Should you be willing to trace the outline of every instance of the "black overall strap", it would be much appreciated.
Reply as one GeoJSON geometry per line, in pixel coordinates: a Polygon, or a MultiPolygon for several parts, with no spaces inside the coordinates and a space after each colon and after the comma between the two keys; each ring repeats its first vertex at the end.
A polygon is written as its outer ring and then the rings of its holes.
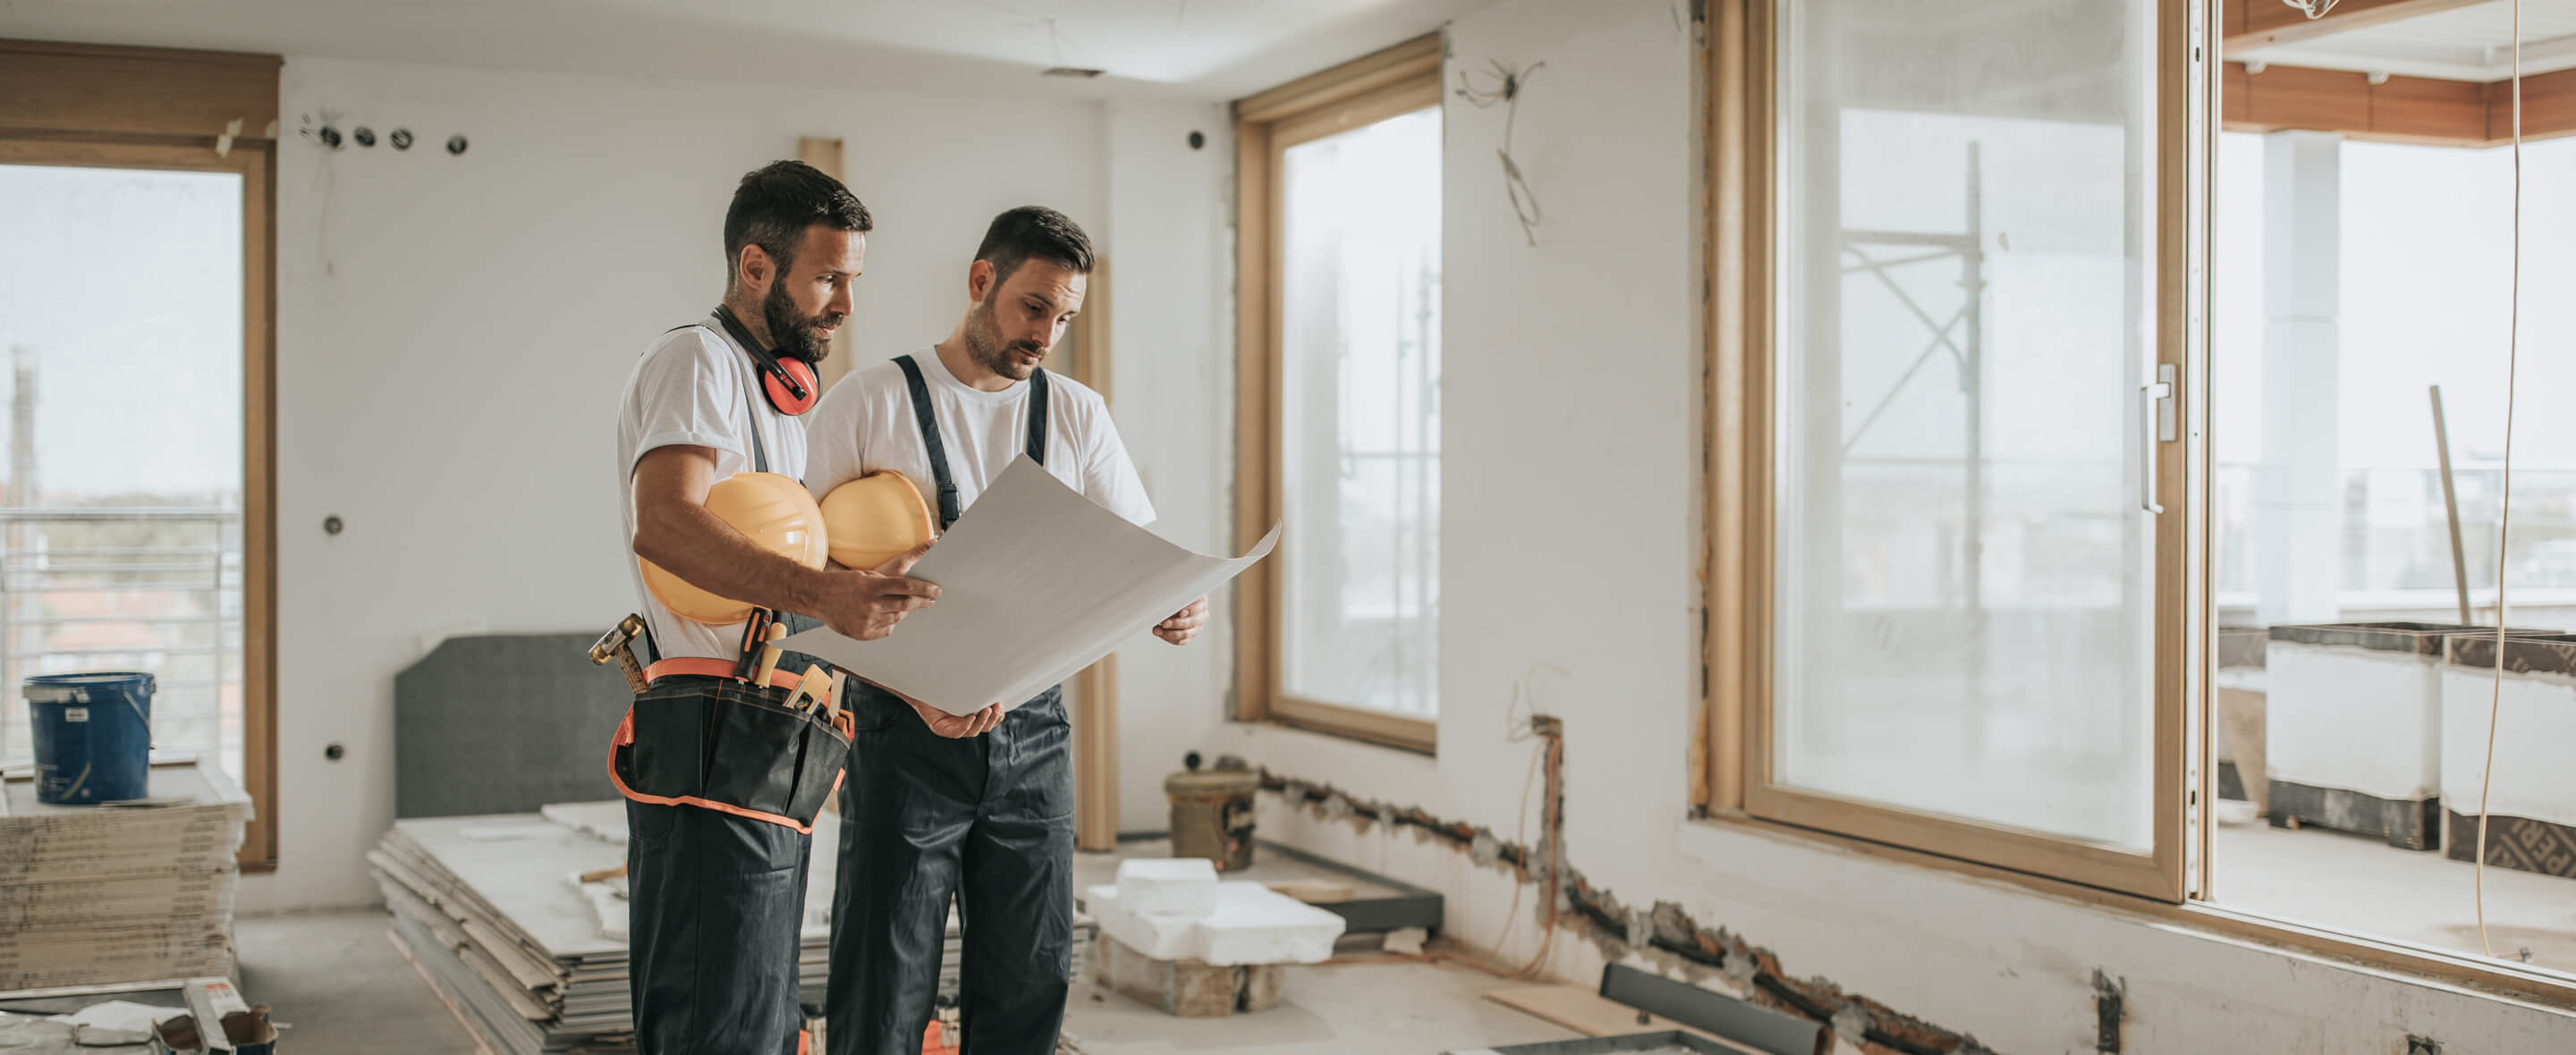
{"type": "Polygon", "coordinates": [[[764,443],[759,432],[758,421],[758,401],[746,390],[747,422],[752,453],[753,471],[761,473],[769,472],[764,443]]]}
{"type": "Polygon", "coordinates": [[[1046,371],[1036,368],[1029,379],[1032,386],[1027,422],[1026,453],[1035,462],[1043,466],[1047,444],[1048,414],[1048,387],[1046,371]]]}
{"type": "Polygon", "coordinates": [[[935,481],[940,531],[945,532],[961,514],[958,491],[949,467],[924,375],[912,354],[895,360],[905,375],[910,399],[935,481]]]}
{"type": "MultiPolygon", "coordinates": [[[[931,401],[925,376],[911,354],[895,360],[905,376],[911,404],[934,478],[939,509],[940,529],[944,532],[960,516],[959,493],[948,465],[935,410],[931,401]]],[[[1048,412],[1048,387],[1045,370],[1033,370],[1025,450],[1034,462],[1043,465],[1047,442],[1048,412]]]]}

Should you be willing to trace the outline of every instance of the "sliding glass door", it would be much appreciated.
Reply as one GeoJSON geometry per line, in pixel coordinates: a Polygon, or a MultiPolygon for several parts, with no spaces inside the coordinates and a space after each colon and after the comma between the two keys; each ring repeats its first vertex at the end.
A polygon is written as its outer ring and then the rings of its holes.
{"type": "Polygon", "coordinates": [[[1769,549],[1751,659],[1768,662],[1768,691],[1754,697],[1747,807],[1758,815],[2116,889],[2179,898],[2188,567],[2185,222],[2196,103],[2189,6],[2142,0],[2034,0],[2000,5],[1959,0],[1781,0],[1770,8],[1768,356],[1758,365],[1770,426],[1758,464],[1769,549]]]}

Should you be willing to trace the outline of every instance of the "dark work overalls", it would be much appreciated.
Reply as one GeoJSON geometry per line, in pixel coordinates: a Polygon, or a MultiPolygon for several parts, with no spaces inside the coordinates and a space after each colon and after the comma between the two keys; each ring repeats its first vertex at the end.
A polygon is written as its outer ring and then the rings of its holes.
{"type": "MultiPolygon", "coordinates": [[[[1070,978],[1073,822],[1069,723],[1058,685],[1011,711],[989,734],[964,740],[939,737],[900,698],[856,681],[850,698],[855,721],[852,775],[842,792],[839,872],[834,906],[825,1040],[831,1055],[918,1055],[933,1008],[949,903],[956,896],[963,933],[959,1014],[965,1055],[1051,1055],[1056,1049],[1070,978]]],[[[959,516],[958,500],[927,386],[910,356],[900,359],[937,487],[942,530],[959,516]]],[[[1047,423],[1045,373],[1037,370],[1030,380],[1026,454],[1043,464],[1047,423]]]]}
{"type": "MultiPolygon", "coordinates": [[[[791,690],[708,673],[663,674],[658,662],[653,682],[633,703],[611,744],[610,775],[627,802],[631,1003],[641,1055],[804,1055],[797,968],[813,820],[840,783],[849,753],[849,735],[818,713],[789,712],[783,706],[791,690]]],[[[769,472],[754,406],[751,439],[754,471],[769,472]]],[[[780,674],[801,673],[819,659],[783,651],[780,674]]],[[[808,617],[781,612],[778,619],[792,634],[818,624],[808,617]]]]}

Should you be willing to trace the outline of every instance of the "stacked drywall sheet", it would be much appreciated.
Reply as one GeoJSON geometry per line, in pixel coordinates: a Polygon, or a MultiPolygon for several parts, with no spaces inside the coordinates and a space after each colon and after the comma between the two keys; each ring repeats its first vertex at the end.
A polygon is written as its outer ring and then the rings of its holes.
{"type": "MultiPolygon", "coordinates": [[[[620,1052],[632,1050],[622,876],[581,883],[580,875],[613,868],[626,860],[622,803],[549,805],[543,813],[400,820],[370,855],[393,918],[395,935],[441,992],[492,1048],[507,1055],[549,1052],[620,1052]]],[[[827,812],[816,822],[798,972],[805,1002],[822,1003],[838,842],[837,817],[827,812]]],[[[952,914],[939,987],[944,996],[955,994],[960,936],[952,914]]],[[[1095,927],[1078,916],[1074,953],[1079,971],[1095,927]]]]}
{"type": "Polygon", "coordinates": [[[0,782],[0,896],[0,992],[234,974],[233,912],[238,882],[237,854],[253,809],[245,792],[216,766],[191,756],[156,757],[148,777],[149,806],[67,806],[38,803],[32,767],[11,770],[0,782]]]}
{"type": "MultiPolygon", "coordinates": [[[[627,946],[622,934],[603,933],[600,911],[577,877],[624,863],[626,850],[619,841],[531,814],[399,820],[371,855],[398,937],[422,969],[492,1048],[507,1053],[628,1049],[632,1020],[627,987],[627,946]]],[[[800,978],[811,1000],[821,994],[827,931],[812,903],[817,896],[828,912],[832,873],[828,859],[819,854],[812,865],[808,918],[801,935],[800,978]]]]}

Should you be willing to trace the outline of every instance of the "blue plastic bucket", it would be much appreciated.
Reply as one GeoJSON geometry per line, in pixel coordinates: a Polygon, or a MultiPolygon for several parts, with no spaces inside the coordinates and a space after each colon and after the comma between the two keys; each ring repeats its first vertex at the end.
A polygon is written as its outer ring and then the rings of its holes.
{"type": "Polygon", "coordinates": [[[147,798],[150,747],[149,710],[156,681],[151,674],[118,672],[34,676],[22,688],[30,709],[33,746],[38,768],[37,797],[44,804],[85,804],[147,798]]]}

